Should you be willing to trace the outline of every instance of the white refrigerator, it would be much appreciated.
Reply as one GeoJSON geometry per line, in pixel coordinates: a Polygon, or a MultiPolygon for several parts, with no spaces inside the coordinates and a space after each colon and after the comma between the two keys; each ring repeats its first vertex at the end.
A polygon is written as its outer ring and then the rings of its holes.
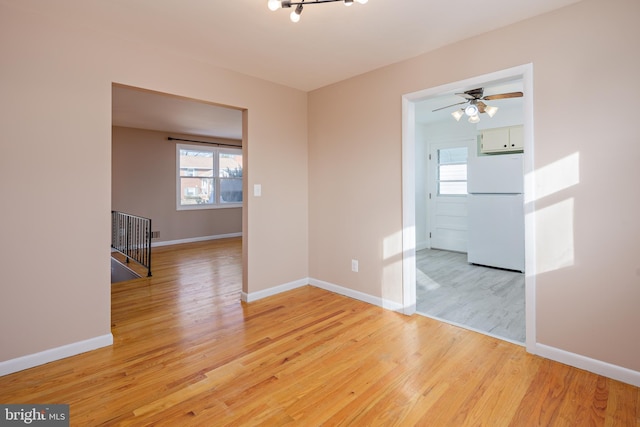
{"type": "Polygon", "coordinates": [[[468,188],[468,245],[467,250],[469,263],[525,272],[524,244],[523,155],[521,153],[473,157],[469,158],[467,182],[468,188]]]}

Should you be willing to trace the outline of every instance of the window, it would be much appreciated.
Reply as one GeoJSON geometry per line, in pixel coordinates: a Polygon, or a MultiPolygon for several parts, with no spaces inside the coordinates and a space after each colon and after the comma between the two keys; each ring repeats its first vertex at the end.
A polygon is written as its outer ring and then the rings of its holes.
{"type": "Polygon", "coordinates": [[[205,209],[227,207],[237,207],[242,205],[243,198],[242,189],[242,179],[243,171],[241,149],[231,148],[224,148],[180,144],[176,145],[177,169],[177,209],[181,210],[190,209],[205,209]]]}
{"type": "Polygon", "coordinates": [[[442,149],[438,150],[438,195],[467,195],[467,163],[468,149],[464,147],[442,149]]]}

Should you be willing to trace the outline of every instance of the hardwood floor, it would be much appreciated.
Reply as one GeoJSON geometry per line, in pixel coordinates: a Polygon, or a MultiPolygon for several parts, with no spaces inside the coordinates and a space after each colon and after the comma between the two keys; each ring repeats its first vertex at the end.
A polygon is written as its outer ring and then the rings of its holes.
{"type": "Polygon", "coordinates": [[[112,285],[112,316],[114,345],[0,378],[0,403],[70,403],[71,426],[121,425],[126,426],[317,425],[534,426],[640,426],[640,395],[639,388],[527,354],[522,347],[421,316],[406,316],[309,286],[247,304],[240,302],[241,264],[240,239],[232,239],[158,248],[154,254],[154,277],[112,285]]]}

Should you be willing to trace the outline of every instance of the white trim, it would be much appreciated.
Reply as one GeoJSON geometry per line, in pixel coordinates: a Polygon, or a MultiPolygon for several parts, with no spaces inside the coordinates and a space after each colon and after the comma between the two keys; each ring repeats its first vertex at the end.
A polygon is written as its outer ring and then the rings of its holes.
{"type": "Polygon", "coordinates": [[[400,312],[404,312],[402,304],[398,303],[378,297],[371,296],[371,295],[347,288],[321,280],[310,278],[309,282],[312,286],[345,296],[371,304],[389,310],[400,312]]]}
{"type": "Polygon", "coordinates": [[[104,335],[62,346],[36,353],[1,362],[0,363],[0,376],[6,375],[23,370],[79,354],[103,347],[111,346],[113,343],[113,335],[110,333],[104,335]]]}
{"type": "Polygon", "coordinates": [[[523,155],[524,167],[524,191],[525,201],[524,205],[525,223],[525,335],[525,346],[528,352],[534,353],[537,341],[536,322],[536,257],[535,204],[536,196],[535,192],[534,135],[534,118],[533,113],[534,101],[533,78],[533,64],[528,64],[523,67],[522,75],[523,89],[526,94],[523,104],[524,124],[524,151],[523,155]]]}
{"type": "Polygon", "coordinates": [[[475,86],[482,86],[488,82],[506,79],[521,78],[526,95],[523,99],[525,144],[524,151],[525,174],[529,175],[529,182],[525,184],[525,200],[531,201],[525,205],[525,265],[526,347],[528,352],[535,353],[536,336],[535,301],[535,278],[536,274],[535,253],[535,209],[533,189],[534,156],[533,135],[533,65],[529,63],[500,71],[407,94],[402,96],[402,194],[403,246],[402,250],[403,258],[403,272],[402,281],[403,303],[406,312],[416,305],[415,276],[415,250],[415,166],[413,162],[415,151],[415,103],[427,98],[475,86]]]}
{"type": "Polygon", "coordinates": [[[222,239],[226,238],[239,237],[243,236],[241,231],[236,233],[232,233],[217,235],[206,236],[190,238],[181,239],[168,241],[152,242],[152,247],[166,246],[178,244],[189,243],[204,241],[222,239]]]}
{"type": "Polygon", "coordinates": [[[275,295],[291,290],[308,285],[310,281],[306,278],[298,280],[280,285],[273,287],[260,291],[249,293],[241,292],[241,297],[242,301],[247,302],[251,302],[275,295]]]}
{"type": "Polygon", "coordinates": [[[410,315],[415,312],[416,304],[416,241],[415,218],[415,168],[415,150],[415,102],[409,97],[403,95],[402,102],[402,219],[403,223],[402,232],[402,296],[403,314],[410,315]]]}
{"type": "Polygon", "coordinates": [[[358,300],[393,311],[403,312],[403,308],[401,304],[357,291],[324,281],[312,278],[305,278],[273,287],[260,291],[248,294],[244,292],[241,293],[241,300],[245,302],[251,302],[292,290],[298,288],[309,285],[358,300]]]}
{"type": "Polygon", "coordinates": [[[632,370],[605,362],[542,344],[536,344],[536,354],[540,356],[574,367],[581,369],[616,380],[640,387],[640,372],[632,370]]]}

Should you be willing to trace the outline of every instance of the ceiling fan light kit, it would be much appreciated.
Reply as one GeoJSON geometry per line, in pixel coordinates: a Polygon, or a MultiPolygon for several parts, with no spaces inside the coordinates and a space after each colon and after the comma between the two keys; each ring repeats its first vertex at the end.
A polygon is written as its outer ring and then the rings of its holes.
{"type": "Polygon", "coordinates": [[[465,101],[443,107],[433,110],[434,112],[454,106],[465,104],[470,104],[451,113],[455,120],[459,122],[463,115],[467,115],[469,117],[468,121],[471,123],[477,123],[481,120],[479,114],[485,113],[490,117],[494,117],[498,110],[498,107],[486,105],[482,100],[494,100],[510,98],[523,97],[523,92],[512,92],[493,95],[484,96],[484,88],[477,88],[461,93],[457,93],[455,94],[466,99],[465,101]]]}
{"type": "Polygon", "coordinates": [[[454,117],[456,121],[459,121],[464,114],[465,114],[463,109],[459,109],[451,113],[453,117],[454,117]]]}
{"type": "MultiPolygon", "coordinates": [[[[295,10],[291,12],[290,16],[291,22],[299,22],[304,6],[307,5],[338,2],[343,2],[345,6],[351,6],[354,2],[354,0],[311,0],[307,1],[303,0],[296,2],[289,0],[268,0],[267,5],[272,12],[282,8],[290,8],[295,6],[295,10]]],[[[357,3],[366,4],[369,0],[355,0],[357,3]]]]}
{"type": "Polygon", "coordinates": [[[467,116],[472,117],[470,116],[475,116],[477,115],[479,111],[478,108],[475,104],[470,104],[470,105],[466,107],[464,111],[467,116]]]}
{"type": "Polygon", "coordinates": [[[489,117],[493,117],[496,113],[498,111],[498,107],[492,106],[486,106],[484,110],[485,110],[485,114],[486,112],[489,117]]]}

